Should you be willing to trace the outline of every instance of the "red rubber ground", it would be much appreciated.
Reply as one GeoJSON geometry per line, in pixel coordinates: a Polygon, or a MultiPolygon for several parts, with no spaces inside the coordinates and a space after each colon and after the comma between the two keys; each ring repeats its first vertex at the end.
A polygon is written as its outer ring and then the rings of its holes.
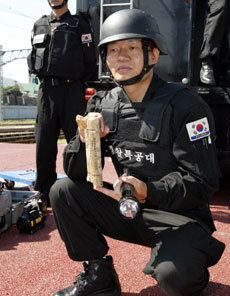
{"type": "MultiPolygon", "coordinates": [[[[30,235],[19,233],[15,225],[11,226],[8,230],[0,234],[0,296],[51,296],[55,291],[72,284],[77,274],[83,270],[82,264],[71,261],[68,257],[63,243],[60,238],[55,225],[51,208],[48,208],[48,216],[45,227],[30,235]]],[[[117,241],[108,238],[108,242],[110,246],[110,253],[114,258],[115,266],[118,273],[122,287],[123,296],[162,296],[166,295],[157,287],[156,283],[151,277],[143,275],[142,270],[149,257],[150,249],[143,247],[117,241]]],[[[220,191],[212,198],[211,207],[217,230],[213,235],[222,241],[226,243],[226,249],[221,259],[217,265],[210,268],[210,282],[204,293],[204,296],[230,296],[230,212],[229,208],[230,202],[230,187],[227,181],[221,185],[220,191]]],[[[35,144],[14,144],[0,143],[0,171],[7,170],[26,169],[35,168],[35,144]]],[[[113,181],[116,175],[110,162],[107,159],[104,171],[104,178],[109,181],[113,181]]],[[[62,163],[62,152],[65,145],[59,145],[59,153],[57,163],[57,171],[63,174],[62,163]]]]}

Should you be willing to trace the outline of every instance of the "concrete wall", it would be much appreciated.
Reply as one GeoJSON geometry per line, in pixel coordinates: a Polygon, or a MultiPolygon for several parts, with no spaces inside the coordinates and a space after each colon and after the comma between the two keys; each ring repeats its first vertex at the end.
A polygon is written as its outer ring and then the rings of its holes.
{"type": "Polygon", "coordinates": [[[2,105],[2,120],[15,119],[34,119],[36,118],[37,110],[37,106],[22,106],[2,105]]]}

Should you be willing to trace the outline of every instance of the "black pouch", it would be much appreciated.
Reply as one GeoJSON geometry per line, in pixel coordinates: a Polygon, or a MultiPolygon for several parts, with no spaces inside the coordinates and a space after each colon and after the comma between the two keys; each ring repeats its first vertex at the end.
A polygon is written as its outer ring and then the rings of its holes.
{"type": "Polygon", "coordinates": [[[35,60],[34,67],[35,71],[39,71],[43,68],[44,60],[45,48],[37,48],[35,52],[35,60]]]}

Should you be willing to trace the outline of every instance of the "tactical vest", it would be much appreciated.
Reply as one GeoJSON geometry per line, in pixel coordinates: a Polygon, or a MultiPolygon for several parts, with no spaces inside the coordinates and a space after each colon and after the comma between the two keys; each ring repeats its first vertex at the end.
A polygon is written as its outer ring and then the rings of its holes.
{"type": "Polygon", "coordinates": [[[30,72],[39,76],[49,76],[77,80],[87,75],[87,72],[92,71],[88,65],[88,64],[92,63],[96,64],[95,48],[90,24],[82,15],[74,16],[70,15],[68,21],[49,23],[49,16],[44,16],[35,23],[32,39],[32,49],[27,59],[30,72]]]}
{"type": "MultiPolygon", "coordinates": [[[[145,182],[152,181],[158,181],[163,177],[178,170],[178,165],[174,157],[173,152],[174,135],[172,128],[173,112],[173,98],[181,91],[188,88],[181,83],[166,83],[143,108],[143,112],[131,104],[129,100],[123,101],[124,95],[120,88],[116,88],[109,92],[98,92],[88,106],[87,112],[102,112],[105,123],[110,129],[110,133],[102,139],[103,143],[103,148],[108,146],[107,156],[111,156],[113,163],[118,175],[122,175],[124,166],[129,168],[131,175],[137,177],[145,182]]],[[[175,213],[170,223],[174,222],[179,225],[195,220],[208,232],[213,232],[215,228],[210,212],[208,204],[200,208],[192,210],[184,210],[184,215],[175,220],[175,213]]],[[[71,145],[67,146],[63,154],[64,162],[64,169],[68,176],[73,179],[79,179],[75,155],[79,148],[79,142],[73,139],[71,145]]],[[[152,208],[165,211],[165,207],[153,205],[149,203],[144,203],[146,207],[152,208]]],[[[170,212],[166,217],[170,217],[170,212]]]]}
{"type": "Polygon", "coordinates": [[[121,174],[123,166],[131,169],[131,174],[143,180],[156,180],[177,169],[177,164],[172,152],[172,131],[170,125],[171,121],[172,109],[170,102],[177,93],[186,87],[179,83],[166,83],[148,103],[144,106],[143,110],[138,110],[138,106],[134,108],[132,103],[122,103],[119,99],[118,88],[113,90],[101,101],[100,105],[96,106],[96,111],[102,112],[106,124],[110,127],[110,134],[106,136],[105,141],[109,148],[110,155],[119,174],[121,174]]]}

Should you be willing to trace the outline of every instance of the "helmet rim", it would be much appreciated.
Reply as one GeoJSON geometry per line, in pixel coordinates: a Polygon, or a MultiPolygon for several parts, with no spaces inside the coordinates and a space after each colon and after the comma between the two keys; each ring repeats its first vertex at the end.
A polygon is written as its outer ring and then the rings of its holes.
{"type": "Polygon", "coordinates": [[[158,40],[163,38],[162,37],[160,34],[154,33],[157,35],[153,38],[152,38],[142,34],[128,33],[122,33],[124,34],[119,34],[107,37],[101,41],[98,45],[99,49],[100,48],[103,46],[113,42],[120,41],[128,39],[137,39],[135,38],[147,39],[153,41],[156,45],[159,50],[161,55],[167,55],[168,53],[166,48],[161,49],[158,44],[158,40]],[[157,36],[158,35],[160,36],[157,36]]]}

